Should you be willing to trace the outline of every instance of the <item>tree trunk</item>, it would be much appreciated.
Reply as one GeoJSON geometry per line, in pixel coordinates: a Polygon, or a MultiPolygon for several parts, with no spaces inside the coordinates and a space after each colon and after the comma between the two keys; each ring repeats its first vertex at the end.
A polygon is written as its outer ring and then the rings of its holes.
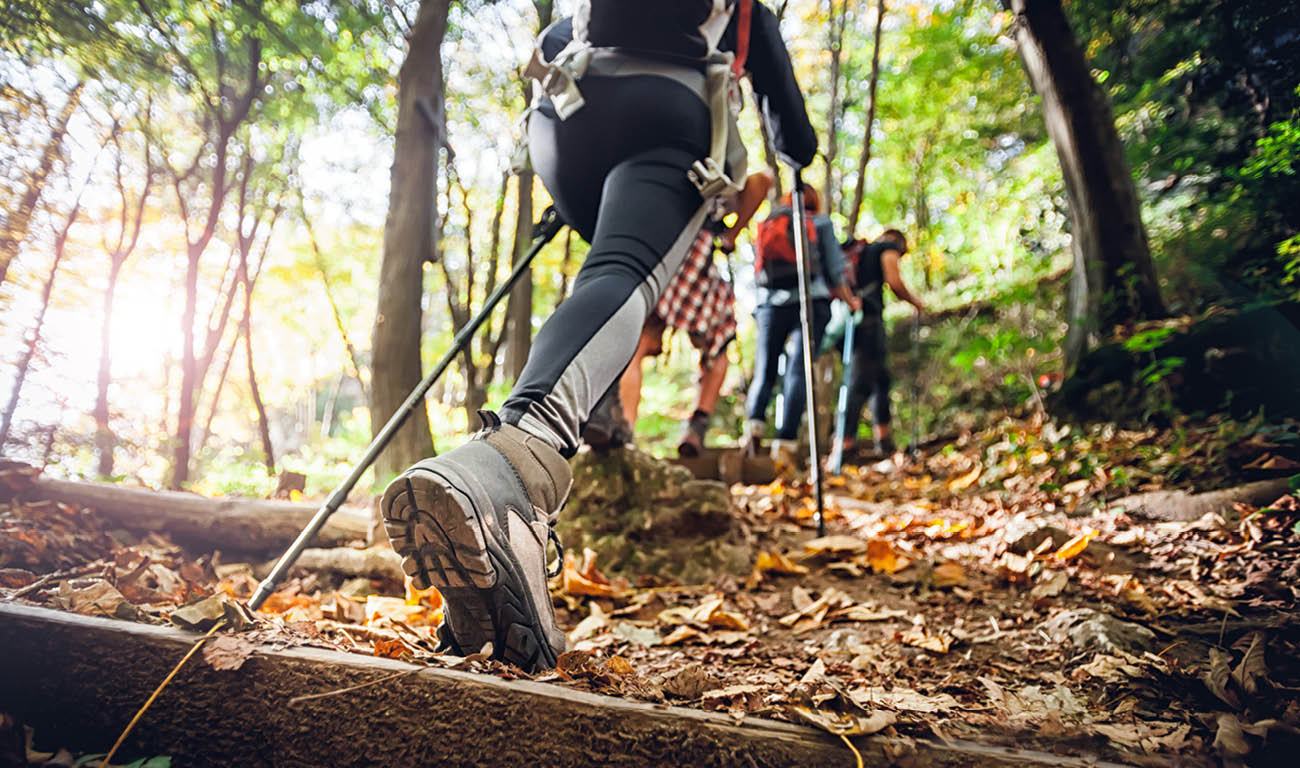
{"type": "Polygon", "coordinates": [[[264,453],[264,462],[266,466],[268,475],[274,477],[276,473],[274,452],[269,429],[269,422],[256,378],[251,339],[251,324],[250,320],[251,302],[251,292],[246,292],[246,303],[244,317],[242,323],[242,329],[245,346],[245,352],[250,389],[258,419],[259,432],[264,453]]]}
{"type": "Polygon", "coordinates": [[[827,135],[825,155],[826,169],[824,192],[822,197],[824,211],[828,213],[836,211],[840,197],[835,175],[835,162],[838,155],[838,144],[841,106],[840,83],[842,52],[844,34],[847,21],[849,0],[840,0],[839,12],[837,17],[835,0],[829,0],[829,27],[828,48],[831,55],[830,78],[831,82],[830,101],[827,117],[827,135]]]}
{"type": "MultiPolygon", "coordinates": [[[[509,297],[506,313],[506,347],[505,374],[513,380],[518,379],[528,358],[531,347],[534,275],[529,271],[516,284],[509,297]]],[[[530,247],[533,227],[533,197],[534,173],[528,164],[518,173],[518,200],[511,266],[515,266],[530,247]]],[[[533,5],[538,17],[538,33],[550,25],[553,16],[554,0],[533,0],[533,5]]],[[[529,101],[532,93],[532,82],[525,78],[521,83],[524,100],[529,101]]],[[[481,383],[485,387],[491,382],[485,381],[481,383]]]]}
{"type": "MultiPolygon", "coordinates": [[[[435,158],[445,139],[441,117],[443,84],[440,48],[446,29],[450,0],[422,0],[408,43],[408,53],[399,73],[398,96],[398,119],[378,295],[378,307],[372,339],[370,410],[372,431],[376,435],[422,378],[420,352],[423,263],[435,255],[433,220],[437,183],[435,158]]],[[[421,407],[414,413],[376,462],[376,479],[383,481],[433,452],[427,412],[421,407]]]]}
{"type": "Polygon", "coordinates": [[[231,365],[241,338],[241,333],[237,332],[232,338],[214,389],[207,418],[196,448],[197,452],[201,454],[210,438],[213,424],[231,365]]]}
{"type": "Polygon", "coordinates": [[[62,146],[67,133],[68,125],[79,104],[80,95],[85,83],[79,82],[68,93],[66,101],[43,148],[40,161],[27,184],[16,210],[6,212],[0,232],[0,285],[6,280],[8,268],[18,254],[22,243],[27,237],[35,209],[49,176],[62,153],[62,146]]]}
{"type": "Polygon", "coordinates": [[[863,142],[858,159],[856,181],[846,229],[846,238],[851,239],[856,236],[856,228],[860,215],[865,193],[865,181],[871,154],[872,131],[876,109],[882,27],[885,11],[884,0],[878,0],[874,32],[874,40],[871,69],[868,91],[868,103],[863,142]]]}
{"type": "MultiPolygon", "coordinates": [[[[533,288],[532,276],[530,271],[519,281],[511,292],[507,307],[506,352],[505,373],[513,380],[517,380],[527,360],[531,345],[532,300],[533,288]]],[[[515,266],[528,250],[531,243],[533,208],[532,202],[533,174],[530,169],[519,172],[517,184],[518,194],[515,231],[511,265],[515,266]]]]}
{"type": "Polygon", "coordinates": [[[102,477],[112,476],[114,461],[113,453],[115,440],[109,425],[109,415],[108,392],[111,379],[111,325],[116,288],[121,270],[125,262],[125,258],[119,259],[114,255],[107,278],[103,305],[100,358],[97,379],[97,396],[93,415],[96,426],[95,442],[98,455],[97,474],[102,477]]]}
{"type": "Polygon", "coordinates": [[[194,407],[197,393],[195,383],[197,364],[194,347],[195,334],[194,325],[197,308],[197,285],[200,252],[192,246],[188,249],[185,282],[185,301],[182,317],[183,339],[182,343],[181,384],[178,398],[177,425],[174,440],[173,470],[170,487],[179,490],[188,481],[191,452],[191,437],[194,407]]]}
{"type": "Polygon", "coordinates": [[[28,340],[20,358],[15,367],[15,379],[11,389],[9,400],[2,415],[3,420],[0,424],[0,450],[2,450],[9,438],[23,386],[40,341],[45,316],[48,309],[55,279],[66,251],[66,243],[71,228],[79,215],[79,202],[74,205],[64,226],[57,235],[54,246],[54,256],[48,276],[42,291],[40,306],[28,340]]]}
{"type": "Polygon", "coordinates": [[[1137,193],[1106,95],[1092,77],[1085,55],[1075,38],[1059,0],[1009,0],[1015,15],[1014,34],[1021,59],[1033,88],[1041,96],[1044,121],[1058,153],[1070,206],[1072,241],[1076,265],[1086,266],[1071,278],[1082,283],[1071,292],[1083,302],[1071,312],[1066,364],[1072,370],[1086,348],[1088,336],[1120,324],[1164,316],[1165,311],[1141,216],[1137,193]]]}

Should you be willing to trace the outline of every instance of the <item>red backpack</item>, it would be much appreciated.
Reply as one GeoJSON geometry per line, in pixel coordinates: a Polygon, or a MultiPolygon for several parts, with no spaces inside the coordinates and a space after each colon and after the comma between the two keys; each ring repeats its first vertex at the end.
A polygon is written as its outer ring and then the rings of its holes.
{"type": "MultiPolygon", "coordinates": [[[[770,216],[756,225],[757,241],[755,265],[756,279],[759,286],[771,288],[792,288],[797,286],[797,261],[794,243],[796,234],[791,206],[781,206],[774,209],[770,216]]],[[[816,229],[811,214],[805,213],[805,229],[810,249],[815,249],[817,240],[816,229]]],[[[820,260],[810,255],[811,272],[810,278],[820,272],[820,260]]]]}

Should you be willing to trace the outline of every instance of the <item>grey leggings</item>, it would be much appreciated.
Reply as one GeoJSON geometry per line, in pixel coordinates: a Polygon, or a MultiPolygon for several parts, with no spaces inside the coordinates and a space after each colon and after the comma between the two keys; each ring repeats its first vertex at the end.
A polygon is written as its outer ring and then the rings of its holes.
{"type": "Polygon", "coordinates": [[[614,385],[634,354],[641,328],[670,277],[677,271],[704,219],[705,203],[686,175],[691,163],[707,155],[710,133],[708,109],[696,94],[671,79],[648,76],[586,77],[580,84],[586,106],[562,122],[547,104],[532,114],[527,127],[532,161],[563,218],[592,245],[569,296],[539,330],[521,376],[500,411],[503,419],[549,442],[564,455],[572,456],[578,448],[580,430],[597,401],[614,385]]]}

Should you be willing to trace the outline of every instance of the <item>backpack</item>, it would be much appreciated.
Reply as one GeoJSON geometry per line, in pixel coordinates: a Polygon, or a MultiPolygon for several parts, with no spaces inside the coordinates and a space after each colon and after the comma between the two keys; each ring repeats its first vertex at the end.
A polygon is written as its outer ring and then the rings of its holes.
{"type": "MultiPolygon", "coordinates": [[[[793,220],[793,210],[788,206],[780,206],[756,226],[757,239],[755,265],[756,281],[761,287],[776,288],[792,288],[797,286],[797,258],[795,248],[796,229],[793,220]]],[[[807,233],[809,249],[816,249],[817,235],[812,213],[805,213],[805,229],[807,233]]],[[[810,258],[810,279],[820,273],[820,259],[810,258]]]]}

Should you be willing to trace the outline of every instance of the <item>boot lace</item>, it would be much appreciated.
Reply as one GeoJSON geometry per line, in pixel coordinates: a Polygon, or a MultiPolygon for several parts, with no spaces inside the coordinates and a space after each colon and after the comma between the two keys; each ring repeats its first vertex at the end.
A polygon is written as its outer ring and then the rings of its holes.
{"type": "Polygon", "coordinates": [[[560,575],[563,569],[564,558],[565,556],[563,545],[553,525],[548,526],[548,542],[553,543],[557,552],[557,558],[555,562],[553,573],[548,567],[547,578],[553,578],[560,575]]]}

